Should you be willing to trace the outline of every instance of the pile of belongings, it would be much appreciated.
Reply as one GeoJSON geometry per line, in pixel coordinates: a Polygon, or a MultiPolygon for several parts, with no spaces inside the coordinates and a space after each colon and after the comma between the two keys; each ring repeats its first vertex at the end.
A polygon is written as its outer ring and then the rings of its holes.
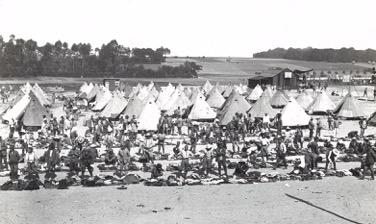
{"type": "Polygon", "coordinates": [[[82,186],[89,187],[97,187],[104,186],[117,185],[132,184],[136,184],[140,182],[141,178],[137,175],[133,174],[123,175],[119,172],[115,172],[115,174],[113,175],[97,175],[95,176],[82,179],[81,182],[82,186]]]}

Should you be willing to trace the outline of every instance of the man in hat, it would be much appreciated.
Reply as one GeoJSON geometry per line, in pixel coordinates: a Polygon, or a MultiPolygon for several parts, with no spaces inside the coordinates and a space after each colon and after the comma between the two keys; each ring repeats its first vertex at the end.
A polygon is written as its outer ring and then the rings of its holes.
{"type": "Polygon", "coordinates": [[[80,159],[81,167],[82,177],[84,177],[84,174],[87,167],[90,176],[93,176],[93,167],[91,166],[94,162],[95,156],[94,157],[93,152],[91,149],[92,146],[93,147],[96,145],[91,145],[91,147],[87,147],[89,146],[84,147],[82,151],[81,150],[80,159]]]}
{"type": "Polygon", "coordinates": [[[5,141],[4,142],[1,136],[0,137],[0,171],[2,172],[4,168],[7,170],[8,170],[7,155],[7,149],[5,141]]]}
{"type": "Polygon", "coordinates": [[[56,149],[54,144],[52,143],[50,143],[48,149],[44,154],[44,158],[46,163],[47,163],[47,171],[50,172],[54,172],[57,165],[58,165],[60,161],[60,157],[58,152],[56,149]]]}
{"type": "Polygon", "coordinates": [[[18,179],[18,165],[21,158],[18,152],[15,150],[14,145],[10,145],[9,149],[8,158],[8,162],[10,169],[10,178],[13,179],[18,179]]]}
{"type": "MultiPolygon", "coordinates": [[[[374,180],[374,164],[376,160],[376,153],[375,149],[371,146],[366,148],[365,151],[366,156],[364,162],[364,167],[363,174],[361,178],[362,179],[364,179],[366,174],[367,170],[370,170],[371,178],[371,180],[374,180]]],[[[367,139],[365,139],[365,141],[370,141],[367,139]]]]}
{"type": "Polygon", "coordinates": [[[209,144],[207,144],[203,153],[202,164],[204,172],[205,170],[205,175],[208,176],[210,171],[211,171],[213,155],[212,148],[213,147],[209,144]]]}
{"type": "Polygon", "coordinates": [[[218,164],[218,169],[219,177],[221,177],[221,170],[223,166],[224,173],[227,179],[228,175],[227,174],[226,157],[226,150],[227,152],[226,141],[224,140],[217,142],[217,147],[214,152],[215,157],[218,164]]]}
{"type": "Polygon", "coordinates": [[[276,153],[276,161],[275,165],[273,169],[275,170],[280,164],[282,161],[282,165],[287,169],[287,165],[286,156],[287,149],[286,146],[283,141],[282,138],[277,138],[276,153]]]}

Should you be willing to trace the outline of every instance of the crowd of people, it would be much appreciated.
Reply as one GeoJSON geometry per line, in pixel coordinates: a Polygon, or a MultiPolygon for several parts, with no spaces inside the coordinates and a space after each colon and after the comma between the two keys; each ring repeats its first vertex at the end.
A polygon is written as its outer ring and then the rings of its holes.
{"type": "MultiPolygon", "coordinates": [[[[271,122],[267,113],[263,118],[255,118],[250,114],[236,114],[228,124],[223,127],[217,119],[212,122],[197,122],[184,117],[182,111],[177,110],[174,114],[170,116],[163,112],[156,131],[150,131],[138,130],[137,120],[135,116],[120,115],[119,119],[113,120],[93,114],[87,119],[80,119],[87,108],[77,105],[77,99],[70,98],[64,100],[64,107],[65,115],[58,118],[53,115],[43,117],[43,124],[39,130],[24,130],[21,122],[12,120],[9,124],[9,136],[4,139],[0,138],[0,171],[10,170],[10,178],[15,181],[20,177],[19,165],[23,163],[22,173],[26,175],[33,174],[37,176],[42,167],[47,176],[53,175],[63,164],[69,168],[69,175],[80,175],[85,178],[86,169],[90,176],[94,175],[94,163],[100,161],[106,166],[113,166],[120,174],[125,175],[134,167],[133,163],[138,162],[142,164],[142,171],[151,173],[150,178],[163,178],[163,172],[162,165],[155,161],[170,160],[180,160],[178,175],[185,179],[188,173],[192,169],[191,160],[198,160],[202,176],[216,175],[220,178],[227,179],[231,176],[237,176],[244,167],[263,168],[288,168],[287,155],[302,155],[304,160],[292,165],[306,164],[301,168],[308,171],[318,169],[318,163],[325,157],[325,170],[332,169],[336,170],[336,159],[341,154],[349,154],[354,155],[361,161],[362,177],[369,171],[374,180],[374,171],[373,167],[376,160],[376,149],[364,135],[364,131],[367,127],[364,120],[360,121],[360,134],[353,133],[348,147],[340,140],[323,138],[321,132],[324,127],[321,119],[311,119],[307,128],[308,133],[300,128],[292,129],[284,129],[279,115],[271,122]],[[228,173],[229,159],[238,159],[239,163],[233,175],[228,173]],[[172,144],[171,139],[176,139],[173,146],[172,152],[166,150],[166,146],[172,144]],[[84,136],[79,135],[79,128],[86,127],[84,136]],[[45,151],[38,159],[36,151],[45,151]],[[131,156],[131,150],[136,150],[136,156],[131,156]],[[105,149],[103,154],[97,149],[105,149]]],[[[340,125],[338,118],[328,115],[328,130],[336,130],[340,125]]]]}

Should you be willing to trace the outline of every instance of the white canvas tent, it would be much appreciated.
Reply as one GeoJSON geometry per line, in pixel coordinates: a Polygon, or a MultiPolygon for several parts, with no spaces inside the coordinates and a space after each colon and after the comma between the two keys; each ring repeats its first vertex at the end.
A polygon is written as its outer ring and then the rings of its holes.
{"type": "Polygon", "coordinates": [[[111,93],[106,87],[102,86],[99,93],[97,94],[96,99],[94,105],[92,109],[94,111],[100,111],[104,109],[105,107],[109,102],[112,98],[112,94],[111,93]]]}
{"type": "Polygon", "coordinates": [[[303,92],[297,96],[296,100],[297,102],[304,110],[308,111],[309,106],[313,103],[314,99],[311,95],[304,91],[305,92],[303,92]]]}
{"type": "Polygon", "coordinates": [[[326,92],[323,91],[318,95],[314,101],[308,108],[309,113],[326,113],[330,110],[331,111],[335,109],[336,107],[336,106],[326,93],[326,92]]]}
{"type": "Polygon", "coordinates": [[[140,130],[155,131],[158,129],[158,125],[161,114],[161,112],[157,105],[156,105],[154,101],[150,100],[151,101],[146,102],[137,120],[138,120],[138,129],[140,130]]]}
{"type": "Polygon", "coordinates": [[[282,126],[287,126],[291,127],[300,126],[307,126],[310,120],[310,117],[298,103],[292,98],[290,98],[290,102],[284,107],[281,113],[282,126]]]}
{"type": "Polygon", "coordinates": [[[30,98],[29,94],[24,94],[24,96],[12,107],[7,110],[3,116],[3,120],[10,121],[13,119],[16,121],[17,120],[22,116],[26,108],[30,102],[30,98]]]}
{"type": "Polygon", "coordinates": [[[111,100],[109,102],[106,106],[101,113],[102,116],[108,118],[117,118],[124,110],[127,105],[128,101],[128,100],[123,97],[118,93],[115,93],[111,100]]]}
{"type": "Polygon", "coordinates": [[[247,98],[247,100],[254,101],[258,100],[261,96],[263,92],[263,91],[260,85],[256,85],[256,86],[252,91],[247,98]]]}
{"type": "Polygon", "coordinates": [[[205,97],[203,96],[199,97],[197,97],[194,104],[191,109],[190,114],[189,112],[188,118],[194,120],[211,120],[215,119],[217,114],[216,113],[208,104],[205,100],[205,97]]]}
{"type": "Polygon", "coordinates": [[[206,102],[213,108],[219,109],[220,107],[221,109],[225,101],[224,97],[223,97],[217,89],[218,88],[214,87],[212,89],[207,96],[206,102]]]}

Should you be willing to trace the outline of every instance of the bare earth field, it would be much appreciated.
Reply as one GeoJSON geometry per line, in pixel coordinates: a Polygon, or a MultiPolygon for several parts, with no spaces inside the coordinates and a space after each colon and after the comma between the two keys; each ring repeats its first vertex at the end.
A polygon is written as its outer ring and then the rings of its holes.
{"type": "MultiPolygon", "coordinates": [[[[217,186],[145,187],[141,184],[128,186],[127,190],[118,190],[115,186],[91,188],[77,187],[71,187],[67,190],[46,190],[14,192],[8,191],[0,191],[0,223],[62,223],[180,223],[310,223],[376,223],[376,182],[367,180],[361,181],[354,177],[327,177],[322,180],[310,181],[288,181],[259,184],[224,184],[217,186]],[[310,205],[288,196],[286,194],[308,201],[313,204],[310,205]]],[[[38,83],[47,85],[58,84],[77,90],[84,80],[80,79],[62,78],[54,79],[41,77],[37,79],[38,83]]],[[[345,136],[350,130],[358,130],[358,121],[344,121],[338,133],[339,137],[345,136]]],[[[369,114],[376,111],[376,103],[361,101],[362,108],[369,114]]],[[[0,80],[0,84],[34,82],[35,78],[28,80],[0,80]]],[[[338,163],[338,169],[358,167],[360,163],[338,163]]],[[[178,80],[184,84],[204,83],[205,79],[195,80],[178,80]]],[[[8,130],[3,123],[0,127],[0,135],[6,135],[8,130]]],[[[53,106],[53,110],[57,115],[62,113],[61,105],[53,106]]],[[[365,134],[376,134],[376,127],[370,127],[365,134]]],[[[355,90],[362,94],[364,87],[356,87],[355,90]]],[[[0,177],[0,185],[6,181],[7,177],[0,177]]],[[[339,102],[340,97],[331,97],[335,102],[339,102]]],[[[262,169],[261,172],[272,172],[272,169],[262,169]]],[[[327,90],[341,90],[342,86],[327,90]]],[[[141,80],[134,80],[134,83],[141,81],[149,82],[149,80],[141,80]]],[[[141,175],[147,177],[151,174],[147,173],[141,175]]],[[[276,170],[281,173],[287,170],[276,170]]],[[[374,88],[369,88],[370,94],[374,88]]]]}

